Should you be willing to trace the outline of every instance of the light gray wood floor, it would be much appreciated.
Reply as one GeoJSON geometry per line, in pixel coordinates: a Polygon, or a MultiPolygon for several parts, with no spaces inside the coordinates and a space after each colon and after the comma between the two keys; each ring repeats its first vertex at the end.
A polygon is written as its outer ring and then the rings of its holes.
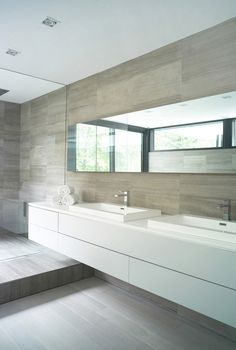
{"type": "Polygon", "coordinates": [[[153,349],[166,350],[190,350],[194,349],[201,350],[227,350],[236,348],[236,344],[210,331],[195,325],[189,324],[178,316],[142,298],[131,294],[94,277],[5,304],[0,306],[0,349],[7,350],[37,350],[41,349],[60,350],[72,350],[76,349],[83,350],[149,350],[153,349]]]}
{"type": "Polygon", "coordinates": [[[0,284],[19,279],[32,276],[50,271],[53,271],[78,264],[79,262],[66,256],[58,253],[41,245],[31,241],[19,235],[7,231],[0,228],[0,284]]]}
{"type": "MultiPolygon", "coordinates": [[[[19,298],[24,297],[69,283],[80,280],[93,275],[93,269],[89,268],[77,261],[31,241],[21,236],[6,231],[0,228],[0,304],[2,304],[19,298]]],[[[0,350],[4,350],[0,345],[0,350]]]]}
{"type": "Polygon", "coordinates": [[[10,232],[2,228],[0,228],[0,261],[3,261],[16,258],[30,255],[38,253],[42,250],[40,245],[37,244],[27,239],[21,235],[18,235],[10,232]]]}

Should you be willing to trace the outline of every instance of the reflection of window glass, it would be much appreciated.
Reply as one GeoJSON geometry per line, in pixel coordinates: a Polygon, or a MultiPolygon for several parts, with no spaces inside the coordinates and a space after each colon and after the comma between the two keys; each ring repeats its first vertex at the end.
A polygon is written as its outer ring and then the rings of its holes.
{"type": "Polygon", "coordinates": [[[142,134],[134,132],[116,129],[115,132],[115,171],[121,172],[125,171],[136,172],[141,172],[142,146],[142,134]]]}
{"type": "Polygon", "coordinates": [[[87,124],[77,124],[76,135],[76,171],[100,171],[104,172],[115,171],[125,172],[129,171],[134,172],[140,172],[142,164],[142,134],[140,133],[106,127],[87,124]]]}
{"type": "Polygon", "coordinates": [[[98,125],[97,130],[97,162],[96,171],[110,171],[110,157],[109,153],[110,149],[110,129],[105,127],[99,127],[98,125]]]}
{"type": "Polygon", "coordinates": [[[97,127],[96,125],[82,124],[77,124],[77,138],[76,171],[109,171],[110,167],[109,152],[109,128],[103,127],[97,127]]]}
{"type": "Polygon", "coordinates": [[[96,171],[96,126],[92,125],[84,124],[77,124],[76,147],[77,152],[76,153],[76,170],[79,171],[96,171]]]}
{"type": "Polygon", "coordinates": [[[213,148],[222,147],[223,137],[223,123],[222,121],[216,122],[200,124],[196,124],[183,126],[169,127],[165,128],[155,129],[154,134],[154,150],[188,149],[201,148],[213,148]]]}
{"type": "Polygon", "coordinates": [[[235,147],[236,145],[236,122],[235,118],[232,122],[232,146],[235,147]]]}

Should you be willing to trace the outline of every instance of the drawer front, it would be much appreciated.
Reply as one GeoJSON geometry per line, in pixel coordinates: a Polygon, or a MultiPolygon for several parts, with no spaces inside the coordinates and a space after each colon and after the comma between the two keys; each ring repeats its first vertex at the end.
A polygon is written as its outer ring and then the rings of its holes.
{"type": "Polygon", "coordinates": [[[47,247],[51,249],[58,250],[58,233],[54,231],[48,230],[44,228],[31,224],[29,224],[29,231],[28,235],[29,239],[47,247]]]}
{"type": "Polygon", "coordinates": [[[109,250],[74,238],[59,234],[59,251],[64,254],[85,264],[122,280],[128,282],[128,263],[129,259],[128,256],[123,255],[109,250]]]}
{"type": "Polygon", "coordinates": [[[58,213],[56,212],[51,211],[38,208],[36,208],[29,206],[29,223],[54,231],[58,231],[58,213]]]}
{"type": "Polygon", "coordinates": [[[236,291],[222,286],[211,283],[155,265],[136,259],[130,257],[129,274],[129,283],[177,303],[225,323],[236,328],[236,312],[235,308],[236,302],[236,291]]]}

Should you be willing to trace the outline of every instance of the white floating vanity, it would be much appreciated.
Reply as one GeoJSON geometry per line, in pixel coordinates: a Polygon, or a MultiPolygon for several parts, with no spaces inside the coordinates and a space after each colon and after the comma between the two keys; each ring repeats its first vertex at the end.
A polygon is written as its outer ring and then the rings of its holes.
{"type": "Polygon", "coordinates": [[[130,208],[128,214],[129,218],[120,217],[118,206],[108,204],[109,209],[100,203],[86,209],[79,210],[76,206],[70,209],[58,209],[47,203],[29,203],[29,239],[51,248],[79,261],[129,283],[213,318],[236,328],[236,243],[234,234],[227,234],[233,239],[219,239],[216,231],[211,231],[210,235],[204,235],[191,234],[191,227],[182,231],[180,225],[175,229],[176,222],[167,222],[167,226],[163,225],[163,220],[160,211],[130,208]],[[110,211],[113,215],[101,213],[110,211]]]}

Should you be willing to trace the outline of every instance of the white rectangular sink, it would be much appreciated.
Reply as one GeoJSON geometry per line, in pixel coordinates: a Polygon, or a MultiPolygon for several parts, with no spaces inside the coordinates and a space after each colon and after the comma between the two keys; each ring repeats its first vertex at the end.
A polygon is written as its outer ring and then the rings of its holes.
{"type": "Polygon", "coordinates": [[[172,216],[165,216],[160,218],[152,219],[148,219],[148,227],[153,229],[162,230],[174,231],[179,233],[183,233],[191,235],[213,239],[230,242],[232,243],[236,243],[236,222],[220,220],[219,219],[209,218],[187,215],[174,215],[172,216]]]}
{"type": "Polygon", "coordinates": [[[157,209],[153,209],[134,207],[124,207],[120,205],[103,203],[80,203],[82,204],[77,204],[69,207],[69,210],[74,212],[78,214],[86,214],[108,219],[120,222],[125,222],[135,220],[145,219],[147,218],[159,216],[161,215],[161,211],[157,209]]]}

